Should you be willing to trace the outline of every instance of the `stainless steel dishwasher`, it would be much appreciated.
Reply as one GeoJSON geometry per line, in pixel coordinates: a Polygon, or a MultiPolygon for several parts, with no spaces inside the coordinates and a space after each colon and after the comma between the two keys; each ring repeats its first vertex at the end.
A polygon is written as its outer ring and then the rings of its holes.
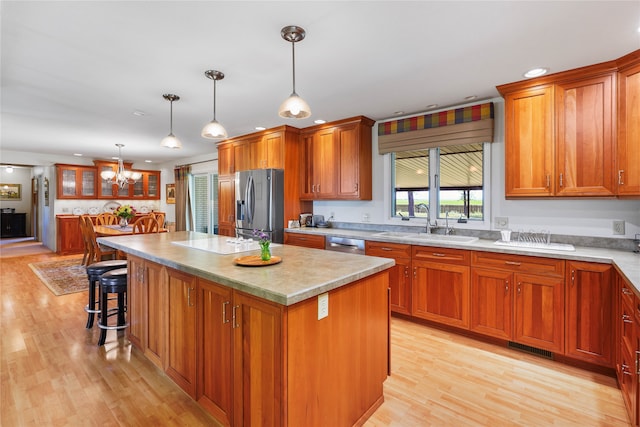
{"type": "Polygon", "coordinates": [[[365,241],[362,239],[347,238],[343,237],[331,236],[327,236],[325,240],[325,249],[327,250],[350,253],[365,255],[365,241]]]}

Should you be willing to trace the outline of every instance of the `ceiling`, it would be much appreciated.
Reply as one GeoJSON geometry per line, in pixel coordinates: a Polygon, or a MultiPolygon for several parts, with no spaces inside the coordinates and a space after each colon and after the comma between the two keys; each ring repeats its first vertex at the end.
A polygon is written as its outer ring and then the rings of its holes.
{"type": "Polygon", "coordinates": [[[116,142],[124,144],[123,158],[137,163],[147,159],[157,163],[209,155],[215,150],[215,143],[200,137],[202,126],[212,119],[213,83],[203,75],[208,68],[222,71],[226,77],[217,83],[217,118],[232,137],[254,132],[256,126],[272,127],[287,124],[300,128],[311,126],[315,119],[335,120],[362,114],[376,120],[394,117],[399,110],[406,114],[425,112],[431,103],[444,107],[466,103],[465,97],[473,95],[483,99],[499,96],[494,86],[520,80],[527,69],[542,66],[556,72],[614,59],[640,48],[640,1],[503,1],[499,2],[419,1],[297,1],[293,2],[249,1],[128,1],[1,1],[1,150],[65,155],[82,154],[84,159],[107,159],[117,154],[116,142]],[[311,105],[312,117],[305,119],[281,119],[277,114],[278,106],[292,92],[292,47],[279,36],[282,26],[297,25],[306,29],[306,39],[296,44],[296,92],[311,105]],[[160,148],[160,140],[169,133],[169,102],[161,97],[166,92],[182,97],[174,105],[173,133],[183,142],[183,150],[160,148]]]}

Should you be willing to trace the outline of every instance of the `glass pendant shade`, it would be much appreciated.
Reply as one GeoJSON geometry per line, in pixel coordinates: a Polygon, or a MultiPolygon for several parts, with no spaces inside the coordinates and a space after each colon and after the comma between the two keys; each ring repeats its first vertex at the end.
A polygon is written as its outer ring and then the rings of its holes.
{"type": "Polygon", "coordinates": [[[118,148],[119,153],[118,158],[118,162],[117,171],[109,170],[102,171],[100,175],[102,179],[110,183],[115,184],[122,188],[126,185],[132,184],[142,178],[142,173],[128,170],[125,169],[121,153],[121,148],[125,145],[121,144],[115,144],[118,148]]]}
{"type": "Polygon", "coordinates": [[[101,175],[101,178],[108,181],[113,179],[116,175],[117,174],[113,171],[102,171],[100,175],[101,175]]]}
{"type": "Polygon", "coordinates": [[[294,92],[281,105],[278,112],[279,116],[287,118],[294,118],[299,119],[308,117],[311,115],[311,111],[309,105],[300,97],[294,92]]]}
{"type": "Polygon", "coordinates": [[[201,134],[202,137],[210,139],[227,139],[228,135],[225,129],[218,121],[214,119],[203,127],[201,134]]]}
{"type": "Polygon", "coordinates": [[[162,139],[160,144],[162,147],[169,148],[178,149],[182,148],[182,144],[180,140],[171,133],[167,136],[162,139]]]}

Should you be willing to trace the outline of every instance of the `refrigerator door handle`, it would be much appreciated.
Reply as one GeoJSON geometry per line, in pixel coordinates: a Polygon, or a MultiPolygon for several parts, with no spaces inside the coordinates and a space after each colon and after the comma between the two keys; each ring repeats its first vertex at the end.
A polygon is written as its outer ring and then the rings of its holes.
{"type": "Polygon", "coordinates": [[[246,199],[247,209],[247,217],[249,224],[252,224],[253,222],[255,211],[255,192],[254,185],[253,176],[249,176],[247,183],[245,199],[246,199]]]}

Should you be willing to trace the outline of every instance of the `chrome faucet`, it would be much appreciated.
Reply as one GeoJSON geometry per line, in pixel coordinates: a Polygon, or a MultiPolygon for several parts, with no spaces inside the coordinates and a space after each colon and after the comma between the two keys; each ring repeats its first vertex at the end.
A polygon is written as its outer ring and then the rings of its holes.
{"type": "Polygon", "coordinates": [[[449,227],[448,218],[449,213],[448,211],[445,213],[446,215],[445,235],[449,235],[454,234],[454,230],[453,226],[449,227]]]}
{"type": "Polygon", "coordinates": [[[431,224],[430,219],[430,210],[428,205],[422,205],[425,207],[427,215],[426,232],[427,234],[431,234],[432,230],[432,228],[436,228],[437,226],[437,220],[435,220],[434,224],[431,224]]]}

